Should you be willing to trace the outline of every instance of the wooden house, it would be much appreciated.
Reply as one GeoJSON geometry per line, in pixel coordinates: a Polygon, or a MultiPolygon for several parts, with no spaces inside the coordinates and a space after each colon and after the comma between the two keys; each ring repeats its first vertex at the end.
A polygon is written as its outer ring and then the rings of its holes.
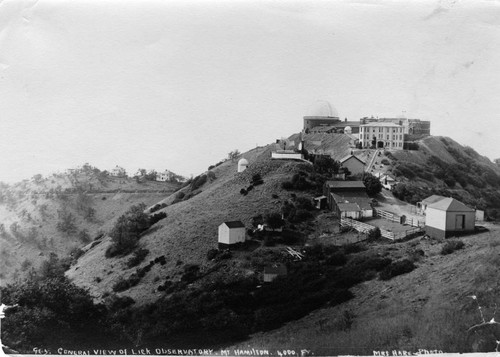
{"type": "Polygon", "coordinates": [[[244,243],[246,239],[246,235],[245,226],[241,221],[228,221],[223,223],[219,225],[218,230],[218,238],[219,248],[225,248],[233,246],[239,243],[244,243]]]}
{"type": "Polygon", "coordinates": [[[426,206],[426,217],[425,230],[428,235],[435,238],[443,238],[466,234],[474,231],[475,223],[475,210],[468,207],[456,199],[450,198],[443,198],[426,206]]]}

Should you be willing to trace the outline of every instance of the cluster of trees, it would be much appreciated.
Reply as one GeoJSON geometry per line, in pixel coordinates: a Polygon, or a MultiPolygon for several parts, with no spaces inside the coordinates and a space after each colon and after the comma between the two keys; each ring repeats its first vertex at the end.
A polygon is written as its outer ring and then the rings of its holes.
{"type": "MultiPolygon", "coordinates": [[[[46,348],[54,350],[58,347],[63,346],[76,349],[86,345],[102,346],[111,335],[111,331],[106,331],[106,315],[104,307],[93,303],[93,299],[87,291],[74,285],[64,276],[65,264],[53,254],[48,260],[44,262],[38,272],[33,269],[26,280],[9,285],[0,288],[3,303],[7,305],[19,305],[8,310],[7,318],[2,319],[2,343],[21,353],[32,353],[32,347],[46,348]]],[[[118,338],[114,334],[112,338],[118,338]]]]}
{"type": "Polygon", "coordinates": [[[112,257],[118,255],[126,255],[135,249],[141,234],[148,229],[155,223],[167,216],[166,213],[162,212],[152,215],[151,218],[145,211],[146,205],[142,203],[133,206],[123,215],[119,217],[110,233],[113,242],[106,252],[106,257],[112,257]]]}

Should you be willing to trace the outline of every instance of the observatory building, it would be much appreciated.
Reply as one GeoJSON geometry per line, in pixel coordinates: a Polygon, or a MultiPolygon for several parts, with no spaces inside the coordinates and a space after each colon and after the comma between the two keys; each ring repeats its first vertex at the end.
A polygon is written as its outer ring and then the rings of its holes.
{"type": "Polygon", "coordinates": [[[238,167],[237,172],[241,172],[245,171],[249,163],[245,158],[243,158],[238,161],[238,167]]]}
{"type": "Polygon", "coordinates": [[[309,107],[305,117],[303,117],[304,121],[304,130],[309,130],[315,127],[322,126],[330,126],[340,122],[338,114],[335,108],[327,101],[322,101],[322,100],[314,103],[309,107]]]}

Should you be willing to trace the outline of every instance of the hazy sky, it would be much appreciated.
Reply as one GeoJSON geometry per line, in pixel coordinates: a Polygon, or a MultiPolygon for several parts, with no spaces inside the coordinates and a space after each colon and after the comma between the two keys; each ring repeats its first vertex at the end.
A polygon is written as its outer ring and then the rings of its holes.
{"type": "Polygon", "coordinates": [[[500,157],[500,69],[500,1],[291,1],[43,0],[36,1],[6,0],[0,3],[0,181],[10,182],[72,168],[87,162],[101,169],[109,169],[121,164],[131,175],[139,168],[162,170],[167,168],[183,175],[198,174],[223,158],[233,149],[247,150],[301,130],[303,116],[314,101],[327,99],[344,119],[355,120],[369,115],[395,117],[405,111],[407,117],[432,121],[431,134],[449,136],[491,158],[500,157]]]}

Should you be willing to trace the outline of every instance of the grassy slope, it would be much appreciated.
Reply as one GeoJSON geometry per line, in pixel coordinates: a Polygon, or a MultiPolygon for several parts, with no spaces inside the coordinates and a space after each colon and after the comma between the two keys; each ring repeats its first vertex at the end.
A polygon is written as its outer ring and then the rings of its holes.
{"type": "Polygon", "coordinates": [[[473,350],[494,351],[495,343],[484,330],[476,334],[466,332],[469,327],[482,321],[476,306],[470,295],[477,295],[487,320],[492,319],[500,288],[497,277],[500,272],[500,227],[491,225],[491,231],[464,238],[465,248],[445,256],[438,254],[444,243],[417,239],[405,243],[391,244],[376,243],[372,248],[393,257],[404,257],[412,249],[422,249],[426,256],[417,264],[418,268],[410,273],[396,277],[389,281],[373,280],[356,286],[353,290],[355,299],[335,307],[318,310],[304,318],[270,332],[257,334],[242,344],[235,346],[239,348],[247,346],[269,348],[273,346],[281,348],[311,349],[316,352],[330,355],[343,354],[371,354],[375,350],[403,350],[416,352],[419,348],[431,350],[438,349],[446,352],[469,351],[473,350]],[[347,328],[343,317],[346,311],[354,315],[351,328],[347,328]]]}
{"type": "Polygon", "coordinates": [[[61,257],[66,256],[71,249],[82,246],[82,242],[78,238],[78,232],[85,229],[92,239],[101,230],[105,231],[111,228],[114,220],[132,205],[143,202],[150,205],[172,192],[178,186],[173,184],[156,182],[147,182],[139,184],[133,179],[114,178],[110,177],[101,182],[89,175],[71,175],[61,174],[47,178],[40,182],[26,181],[10,186],[8,189],[16,199],[12,204],[0,204],[0,212],[1,222],[5,227],[8,234],[0,238],[1,248],[0,270],[4,276],[1,281],[3,285],[11,279],[21,273],[21,264],[27,260],[33,267],[37,267],[41,261],[45,260],[50,252],[54,252],[61,257]],[[95,210],[95,218],[90,221],[85,219],[76,209],[76,194],[71,193],[62,195],[58,198],[54,196],[47,199],[47,193],[51,190],[59,187],[61,191],[68,189],[73,189],[77,186],[83,187],[87,190],[88,205],[95,210]],[[58,211],[71,212],[75,217],[76,232],[69,234],[58,231],[56,227],[58,220],[58,211]],[[35,230],[36,236],[34,240],[29,243],[22,243],[12,233],[9,228],[14,221],[18,223],[22,234],[26,236],[31,228],[35,230]],[[41,206],[46,206],[45,214],[41,213],[41,206]]]}
{"type": "MultiPolygon", "coordinates": [[[[177,280],[184,264],[192,263],[201,265],[203,271],[207,266],[206,254],[209,249],[217,248],[218,227],[223,221],[240,220],[250,229],[252,217],[269,212],[280,211],[282,199],[290,197],[290,193],[281,189],[281,182],[288,179],[298,166],[307,164],[288,161],[274,161],[270,159],[271,146],[255,149],[242,155],[250,162],[247,170],[241,173],[237,173],[237,161],[228,161],[214,169],[216,179],[201,186],[202,192],[188,200],[177,203],[160,210],[167,213],[167,218],[159,222],[140,239],[140,246],[151,250],[145,262],[162,255],[166,256],[167,265],[162,266],[157,263],[138,285],[120,294],[131,296],[138,304],[155,301],[161,294],[154,291],[167,276],[177,280]],[[252,177],[256,173],[260,173],[265,183],[257,186],[246,196],[240,195],[240,189],[248,187],[252,177]],[[276,194],[280,197],[274,200],[272,194],[276,194]]],[[[104,259],[105,250],[111,242],[107,237],[104,242],[96,246],[79,259],[78,263],[67,272],[77,285],[88,287],[93,295],[98,297],[111,290],[113,284],[123,276],[128,278],[136,269],[127,269],[125,265],[130,256],[104,259]],[[94,279],[98,277],[102,280],[98,284],[94,279]]]]}
{"type": "MultiPolygon", "coordinates": [[[[340,306],[319,310],[302,319],[271,332],[256,335],[240,346],[265,347],[328,348],[328,354],[346,353],[361,354],[377,349],[411,349],[420,348],[458,351],[471,348],[474,341],[466,333],[467,327],[477,322],[478,314],[468,295],[478,292],[488,303],[500,290],[494,276],[500,271],[498,227],[493,226],[491,232],[465,238],[466,249],[447,256],[438,255],[443,243],[415,240],[405,243],[379,245],[374,248],[393,258],[406,257],[411,250],[422,249],[426,255],[418,264],[419,268],[413,272],[385,282],[376,280],[362,284],[354,289],[356,298],[340,306]],[[355,315],[351,329],[346,329],[342,317],[345,310],[355,315]],[[340,345],[342,350],[331,350],[340,345]]],[[[153,291],[167,275],[174,280],[179,278],[182,265],[177,266],[177,262],[202,264],[202,271],[206,262],[206,252],[217,245],[217,226],[224,220],[240,219],[249,227],[251,216],[271,210],[279,209],[280,200],[289,194],[281,190],[280,182],[289,177],[297,164],[288,162],[270,162],[268,158],[273,145],[254,150],[242,155],[250,161],[249,169],[243,173],[236,173],[236,162],[227,162],[213,169],[217,179],[202,186],[203,192],[187,201],[162,209],[169,215],[141,239],[140,245],[152,251],[146,261],[161,255],[168,257],[166,266],[155,265],[137,286],[120,294],[132,296],[138,303],[152,302],[161,294],[153,291]],[[241,188],[248,186],[251,176],[257,172],[262,174],[265,184],[257,187],[245,197],[238,193],[241,188]],[[271,199],[273,193],[279,195],[279,199],[271,199]]],[[[108,239],[85,254],[67,274],[78,284],[89,288],[96,298],[111,290],[112,285],[121,277],[130,275],[135,269],[125,269],[126,258],[104,259],[104,252],[109,243],[108,239]],[[98,283],[94,280],[98,277],[102,280],[98,283]]],[[[453,162],[439,138],[429,138],[422,141],[418,152],[392,152],[399,160],[424,163],[432,152],[446,161],[453,162]]],[[[162,201],[172,202],[172,196],[162,201]]],[[[484,164],[493,165],[485,159],[484,164]]]]}

